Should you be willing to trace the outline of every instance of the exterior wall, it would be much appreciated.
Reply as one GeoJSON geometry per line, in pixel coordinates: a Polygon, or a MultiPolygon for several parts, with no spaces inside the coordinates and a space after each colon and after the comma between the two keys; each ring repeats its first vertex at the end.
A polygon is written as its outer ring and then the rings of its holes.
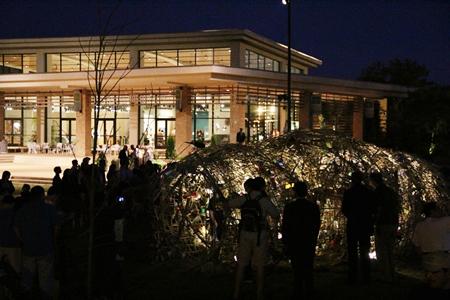
{"type": "Polygon", "coordinates": [[[46,98],[44,97],[38,97],[37,99],[37,103],[36,126],[36,133],[37,143],[43,143],[48,141],[45,141],[45,108],[46,98]]]}
{"type": "Polygon", "coordinates": [[[5,133],[5,118],[4,97],[3,93],[0,92],[0,139],[2,139],[5,133]]]}
{"type": "Polygon", "coordinates": [[[353,103],[353,138],[357,140],[363,140],[364,129],[363,124],[364,126],[364,101],[362,97],[357,97],[353,103]]]}
{"type": "Polygon", "coordinates": [[[300,110],[299,114],[300,126],[301,129],[311,129],[312,127],[311,101],[312,93],[307,91],[306,90],[302,96],[301,94],[300,103],[300,110]]]}
{"type": "Polygon", "coordinates": [[[190,153],[189,148],[183,151],[187,146],[186,142],[190,142],[192,139],[192,110],[190,101],[191,95],[191,88],[184,86],[182,92],[181,99],[179,99],[180,103],[179,102],[177,106],[176,117],[175,129],[176,127],[176,135],[175,140],[176,154],[179,159],[190,153]]]}
{"type": "Polygon", "coordinates": [[[91,133],[91,109],[91,95],[89,91],[83,89],[81,96],[81,112],[76,112],[76,132],[78,141],[75,150],[76,155],[82,157],[91,155],[92,140],[91,133]]]}
{"type": "Polygon", "coordinates": [[[246,134],[247,136],[247,132],[245,128],[245,116],[247,108],[247,105],[246,105],[242,103],[241,104],[237,102],[237,97],[236,93],[233,93],[232,96],[230,104],[230,143],[236,143],[236,135],[239,131],[241,127],[246,134]]]}
{"type": "Polygon", "coordinates": [[[130,97],[130,102],[129,123],[129,144],[136,145],[140,144],[139,143],[139,139],[138,135],[139,129],[139,106],[137,102],[137,95],[134,95],[130,97]]]}

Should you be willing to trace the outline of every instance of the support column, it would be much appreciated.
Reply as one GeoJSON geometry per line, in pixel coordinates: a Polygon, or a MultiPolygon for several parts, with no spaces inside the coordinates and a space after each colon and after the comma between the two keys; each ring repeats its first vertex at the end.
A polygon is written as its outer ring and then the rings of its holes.
{"type": "Polygon", "coordinates": [[[138,96],[133,94],[130,98],[130,102],[129,121],[129,143],[133,145],[138,145],[139,143],[138,130],[139,126],[139,111],[138,96]]]}
{"type": "Polygon", "coordinates": [[[129,68],[131,69],[135,69],[140,67],[139,62],[140,62],[139,51],[135,49],[129,49],[130,60],[129,64],[129,68]]]}
{"type": "Polygon", "coordinates": [[[353,103],[353,133],[352,135],[355,140],[363,140],[364,117],[364,101],[362,97],[356,97],[353,103]]]}
{"type": "Polygon", "coordinates": [[[191,90],[188,86],[183,86],[181,92],[179,99],[177,99],[176,112],[176,122],[175,126],[176,130],[175,144],[176,154],[179,159],[185,156],[190,153],[190,147],[186,142],[192,141],[192,112],[190,100],[191,96],[191,90]],[[185,148],[188,146],[188,149],[185,148]]]}
{"type": "Polygon", "coordinates": [[[247,136],[247,131],[245,127],[245,116],[247,108],[247,104],[243,103],[238,103],[237,95],[236,91],[231,94],[230,105],[230,143],[236,143],[236,136],[241,127],[247,136]]]}
{"type": "Polygon", "coordinates": [[[0,140],[2,140],[5,133],[5,109],[4,105],[5,105],[4,97],[3,93],[0,92],[0,140]]]}
{"type": "Polygon", "coordinates": [[[36,134],[37,144],[41,144],[48,141],[45,141],[45,115],[46,101],[46,97],[41,96],[37,98],[36,121],[36,134]]]}
{"type": "Polygon", "coordinates": [[[82,90],[81,95],[81,111],[76,112],[76,130],[77,142],[75,148],[75,152],[78,157],[91,156],[92,138],[91,133],[92,129],[91,122],[91,95],[90,91],[82,90]]]}
{"type": "Polygon", "coordinates": [[[311,105],[312,93],[308,91],[305,91],[300,97],[300,110],[299,114],[300,126],[301,129],[312,129],[311,114],[311,105]]]}
{"type": "Polygon", "coordinates": [[[36,69],[37,73],[45,73],[46,71],[46,56],[45,52],[37,52],[36,55],[36,69]]]}
{"type": "Polygon", "coordinates": [[[280,135],[281,135],[287,132],[287,109],[285,105],[281,104],[279,110],[279,129],[280,135]]]}

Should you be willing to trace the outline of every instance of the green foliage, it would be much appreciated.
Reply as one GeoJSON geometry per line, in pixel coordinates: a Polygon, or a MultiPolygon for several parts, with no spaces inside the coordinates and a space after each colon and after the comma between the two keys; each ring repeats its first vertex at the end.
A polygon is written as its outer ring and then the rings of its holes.
{"type": "Polygon", "coordinates": [[[395,136],[391,136],[391,141],[396,148],[417,154],[424,157],[450,162],[450,87],[440,86],[434,86],[419,89],[414,92],[407,99],[403,99],[398,105],[395,126],[395,136]]]}
{"type": "Polygon", "coordinates": [[[174,159],[176,156],[175,141],[175,137],[173,136],[169,136],[167,140],[166,149],[166,158],[169,159],[174,159]]]}
{"type": "Polygon", "coordinates": [[[400,59],[396,58],[385,63],[378,61],[375,62],[363,69],[358,79],[365,81],[371,81],[375,82],[396,84],[409,86],[420,87],[424,86],[428,84],[427,78],[429,73],[428,69],[424,66],[410,59],[400,59]]]}

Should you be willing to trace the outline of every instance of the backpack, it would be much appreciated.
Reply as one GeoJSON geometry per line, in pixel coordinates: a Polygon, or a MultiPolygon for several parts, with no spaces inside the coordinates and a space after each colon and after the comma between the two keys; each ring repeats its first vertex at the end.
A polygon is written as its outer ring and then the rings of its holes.
{"type": "Polygon", "coordinates": [[[251,232],[256,232],[260,233],[262,226],[262,212],[261,207],[259,201],[261,197],[258,197],[254,199],[250,198],[247,194],[247,198],[243,205],[240,207],[241,213],[240,230],[251,232]]]}

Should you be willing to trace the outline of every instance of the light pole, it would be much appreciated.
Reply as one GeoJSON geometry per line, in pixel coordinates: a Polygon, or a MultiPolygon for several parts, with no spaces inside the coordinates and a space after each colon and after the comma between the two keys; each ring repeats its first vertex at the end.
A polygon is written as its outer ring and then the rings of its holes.
{"type": "Polygon", "coordinates": [[[290,132],[291,130],[291,112],[292,108],[291,93],[291,0],[282,0],[282,3],[287,6],[288,14],[288,51],[287,82],[287,110],[288,108],[287,117],[287,131],[290,132]]]}

